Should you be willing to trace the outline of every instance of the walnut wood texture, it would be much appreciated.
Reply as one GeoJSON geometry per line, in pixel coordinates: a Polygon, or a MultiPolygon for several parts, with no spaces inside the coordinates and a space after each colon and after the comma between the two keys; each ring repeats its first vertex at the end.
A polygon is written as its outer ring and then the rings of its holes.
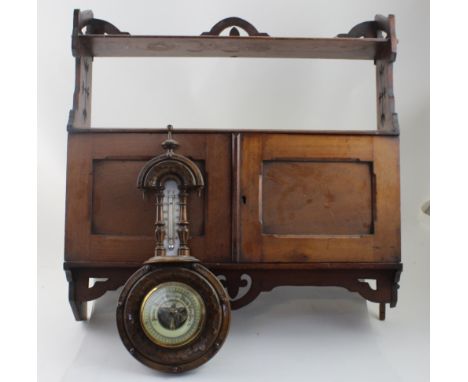
{"type": "Polygon", "coordinates": [[[391,132],[393,131],[398,133],[399,129],[398,116],[395,110],[395,104],[393,86],[393,62],[386,60],[376,60],[376,69],[377,113],[377,127],[378,131],[387,131],[391,132]]]}
{"type": "Polygon", "coordinates": [[[393,14],[386,17],[382,15],[376,15],[373,21],[368,21],[357,24],[347,33],[343,34],[338,34],[337,37],[342,38],[386,38],[390,43],[385,46],[385,50],[380,58],[389,60],[393,62],[396,58],[396,51],[397,41],[395,29],[395,18],[393,14]]]}
{"type": "Polygon", "coordinates": [[[134,36],[112,35],[108,36],[94,35],[84,35],[78,37],[78,44],[77,56],[109,57],[239,57],[262,58],[315,58],[372,60],[382,57],[379,53],[385,51],[385,46],[390,42],[385,39],[373,39],[315,38],[245,37],[238,37],[202,36],[198,37],[186,36],[134,36]]]}
{"type": "MultiPolygon", "coordinates": [[[[86,303],[121,285],[154,252],[153,223],[154,204],[150,199],[143,199],[136,186],[136,175],[139,166],[161,152],[160,145],[166,134],[165,129],[91,129],[91,89],[92,61],[94,56],[121,57],[260,57],[370,59],[376,64],[377,102],[377,131],[241,131],[177,130],[177,138],[181,144],[180,153],[195,161],[202,169],[207,183],[202,197],[189,200],[192,236],[189,244],[193,254],[222,279],[230,295],[234,310],[253,301],[260,293],[281,285],[342,286],[380,305],[380,318],[385,317],[385,304],[396,305],[400,266],[399,132],[393,90],[393,67],[397,43],[394,17],[376,16],[374,21],[362,23],[336,38],[279,38],[254,35],[258,33],[245,23],[249,37],[231,36],[131,36],[106,21],[95,19],[92,12],[76,10],[74,16],[72,51],[76,59],[75,91],[69,120],[66,219],[65,265],[69,287],[69,300],[77,320],[86,319],[86,303]],[[92,277],[105,278],[90,288],[89,281],[92,277]],[[377,281],[376,290],[369,287],[368,279],[377,281]]],[[[214,29],[214,33],[233,22],[224,22],[214,29]]]]}
{"type": "Polygon", "coordinates": [[[92,64],[93,60],[91,56],[83,56],[75,58],[75,88],[73,96],[73,107],[69,114],[68,129],[74,128],[89,128],[91,124],[91,105],[92,83],[92,64]]]}
{"type": "MultiPolygon", "coordinates": [[[[272,58],[320,58],[343,59],[372,59],[376,65],[377,101],[377,134],[397,135],[399,127],[394,105],[392,64],[396,57],[396,46],[395,19],[393,15],[386,17],[377,14],[375,20],[358,24],[346,34],[340,34],[334,38],[274,38],[259,32],[253,25],[242,19],[233,17],[222,20],[214,26],[210,32],[206,32],[199,36],[132,36],[104,20],[95,19],[92,12],[75,10],[72,37],[72,51],[76,59],[76,76],[73,108],[70,112],[68,130],[76,132],[91,125],[91,81],[93,57],[249,57],[272,58]],[[222,30],[233,26],[229,37],[217,36],[222,30]],[[240,37],[236,25],[246,30],[250,37],[240,37]]],[[[112,129],[104,130],[103,131],[112,132],[112,129]]]]}
{"type": "MultiPolygon", "coordinates": [[[[92,220],[91,229],[92,234],[105,235],[139,236],[154,239],[155,205],[155,193],[147,192],[144,196],[142,191],[135,187],[135,182],[140,171],[147,162],[143,160],[102,159],[93,161],[93,165],[92,220]]],[[[198,237],[204,235],[205,191],[200,194],[190,192],[188,204],[191,236],[198,237]]],[[[198,161],[197,165],[204,169],[204,161],[198,161]]]]}
{"type": "Polygon", "coordinates": [[[108,291],[117,289],[124,284],[129,277],[136,269],[123,267],[80,267],[71,268],[65,263],[64,267],[69,285],[69,302],[76,321],[83,321],[88,319],[88,314],[87,303],[100,297],[108,291]],[[95,281],[94,285],[90,286],[90,280],[94,278],[101,280],[95,281]]]}
{"type": "MultiPolygon", "coordinates": [[[[191,247],[195,256],[206,262],[322,262],[365,261],[400,262],[400,241],[398,137],[352,136],[346,137],[247,133],[235,135],[220,134],[178,134],[181,153],[203,165],[207,178],[207,186],[202,197],[191,195],[189,216],[193,216],[191,247]]],[[[160,152],[159,145],[165,134],[70,134],[67,194],[66,261],[146,261],[154,249],[153,227],[154,201],[142,197],[135,185],[138,167],[160,152]]]]}
{"type": "MultiPolygon", "coordinates": [[[[93,59],[91,55],[75,55],[75,87],[73,97],[73,107],[69,114],[68,127],[69,129],[73,127],[80,128],[89,128],[91,123],[91,106],[92,84],[92,67],[93,59]]],[[[72,42],[72,50],[74,53],[77,49],[76,35],[77,37],[83,25],[93,20],[93,13],[90,11],[83,11],[75,10],[73,19],[72,42]]]]}
{"type": "Polygon", "coordinates": [[[273,134],[244,134],[241,142],[240,217],[241,222],[239,262],[364,262],[400,262],[399,164],[398,158],[399,150],[398,138],[380,137],[343,137],[298,135],[289,137],[273,134]],[[280,173],[276,170],[272,179],[271,166],[281,166],[285,171],[280,173]]]}
{"type": "Polygon", "coordinates": [[[372,168],[370,162],[311,161],[297,160],[279,161],[264,161],[261,183],[261,217],[263,234],[294,235],[357,235],[372,234],[373,225],[372,186],[372,168]]]}
{"type": "MultiPolygon", "coordinates": [[[[90,134],[82,135],[71,134],[69,138],[68,153],[65,259],[69,261],[137,261],[141,263],[151,257],[154,251],[154,237],[151,233],[154,222],[154,200],[144,200],[142,192],[137,189],[136,185],[139,163],[142,167],[148,160],[162,152],[161,142],[166,138],[166,134],[144,134],[122,135],[115,134],[97,135],[90,134]]],[[[209,135],[190,135],[178,134],[177,138],[181,145],[179,153],[204,164],[207,183],[201,198],[194,195],[190,196],[191,211],[194,215],[192,226],[194,231],[189,243],[194,255],[203,261],[231,261],[231,136],[219,134],[209,135]]]]}
{"type": "MultiPolygon", "coordinates": [[[[229,133],[234,134],[242,132],[243,133],[272,133],[288,135],[304,134],[313,135],[353,136],[398,136],[400,131],[396,130],[319,130],[308,130],[282,129],[284,130],[262,128],[258,129],[242,129],[232,130],[228,129],[218,130],[214,129],[192,128],[188,129],[184,128],[182,129],[177,129],[178,134],[182,133],[185,134],[210,134],[229,133]]],[[[68,132],[76,134],[85,134],[89,133],[94,134],[99,134],[116,133],[120,134],[149,133],[163,133],[168,130],[161,128],[123,128],[103,127],[81,128],[69,127],[68,132]]]]}
{"type": "MultiPolygon", "coordinates": [[[[395,307],[397,302],[400,274],[402,270],[402,265],[397,263],[324,263],[287,264],[267,263],[230,264],[208,264],[204,265],[217,276],[224,285],[230,297],[230,302],[232,309],[236,310],[252,302],[263,292],[271,291],[275,287],[291,285],[296,286],[332,286],[343,287],[352,292],[359,293],[363,298],[380,304],[380,319],[385,319],[385,304],[395,307]],[[372,288],[368,281],[375,281],[376,287],[372,288]]],[[[123,285],[141,266],[137,263],[112,263],[98,262],[94,263],[76,262],[66,262],[64,266],[69,284],[69,299],[76,320],[80,321],[88,319],[86,308],[88,302],[101,296],[108,290],[113,290],[123,285]],[[96,282],[93,286],[89,287],[90,278],[99,278],[105,280],[96,282]]]]}
{"type": "Polygon", "coordinates": [[[73,38],[73,52],[74,56],[113,57],[259,57],[282,58],[319,58],[342,59],[385,59],[392,42],[390,37],[386,38],[379,37],[371,38],[336,37],[332,38],[294,38],[270,37],[265,33],[259,33],[253,25],[237,17],[233,17],[223,20],[216,24],[210,32],[206,32],[199,36],[157,36],[149,35],[131,36],[119,31],[115,26],[102,20],[97,23],[88,19],[90,14],[76,10],[74,16],[79,18],[81,14],[85,13],[86,21],[77,23],[82,28],[75,28],[73,38]],[[217,35],[224,29],[233,25],[236,32],[226,37],[217,35]],[[247,37],[239,37],[236,25],[246,30],[251,35],[247,37]],[[83,34],[82,30],[85,24],[92,27],[83,34]]]}
{"type": "Polygon", "coordinates": [[[380,319],[385,319],[385,303],[395,308],[397,301],[398,284],[402,268],[400,264],[396,264],[392,267],[380,268],[369,265],[354,268],[329,267],[318,268],[302,266],[295,269],[289,269],[273,266],[268,268],[254,267],[244,267],[212,266],[211,270],[221,279],[230,296],[232,309],[238,309],[254,301],[260,293],[270,291],[274,288],[280,286],[336,286],[343,287],[352,292],[356,292],[369,301],[381,304],[380,319]],[[377,284],[374,289],[368,281],[373,281],[377,284]]]}
{"type": "Polygon", "coordinates": [[[240,34],[237,28],[241,28],[250,36],[268,36],[268,34],[259,32],[252,24],[245,20],[238,17],[229,17],[220,21],[213,26],[210,31],[201,33],[202,36],[219,36],[225,29],[230,28],[229,35],[232,36],[239,36],[240,34]]]}
{"type": "Polygon", "coordinates": [[[395,113],[395,106],[393,90],[393,63],[396,58],[398,41],[396,36],[395,19],[394,14],[387,17],[380,15],[376,15],[375,20],[361,23],[352,28],[347,34],[339,34],[338,37],[349,38],[381,38],[385,37],[389,42],[383,49],[380,56],[376,56],[374,60],[376,67],[377,101],[377,125],[379,131],[394,131],[398,132],[399,129],[397,113],[395,113]]]}

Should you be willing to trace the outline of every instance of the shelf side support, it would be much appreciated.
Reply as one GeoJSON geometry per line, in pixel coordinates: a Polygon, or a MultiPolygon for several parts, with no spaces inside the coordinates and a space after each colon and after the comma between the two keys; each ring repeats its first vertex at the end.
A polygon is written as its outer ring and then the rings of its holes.
{"type": "Polygon", "coordinates": [[[73,96],[73,107],[70,111],[67,129],[70,130],[74,128],[89,128],[91,125],[91,106],[92,84],[92,68],[93,58],[89,56],[75,57],[75,88],[73,96]]]}
{"type": "Polygon", "coordinates": [[[69,115],[69,119],[67,127],[69,131],[75,128],[89,128],[91,125],[91,106],[92,84],[92,75],[93,53],[89,46],[80,42],[79,36],[84,34],[103,35],[109,34],[116,35],[130,35],[126,32],[122,32],[112,24],[104,20],[94,18],[93,12],[89,10],[81,11],[75,8],[73,18],[72,41],[72,52],[75,59],[75,88],[73,98],[73,107],[69,115]]]}
{"type": "Polygon", "coordinates": [[[396,59],[397,47],[397,41],[395,29],[395,18],[393,14],[386,17],[381,15],[376,15],[373,21],[367,21],[356,25],[347,33],[337,35],[337,37],[344,38],[385,38],[388,42],[377,51],[374,61],[376,68],[377,130],[382,131],[397,133],[399,132],[398,116],[395,110],[395,104],[393,88],[393,63],[396,59]]]}
{"type": "Polygon", "coordinates": [[[67,127],[69,131],[74,128],[89,128],[91,125],[91,111],[92,77],[92,69],[93,57],[90,55],[78,55],[78,36],[82,34],[82,30],[86,24],[93,20],[93,15],[92,11],[82,11],[75,9],[74,11],[72,37],[72,51],[75,58],[75,87],[73,97],[73,106],[70,112],[67,127]]]}
{"type": "Polygon", "coordinates": [[[386,60],[375,60],[376,72],[376,85],[377,117],[377,129],[381,131],[392,132],[399,132],[398,116],[395,110],[395,103],[393,87],[393,62],[386,60]]]}
{"type": "Polygon", "coordinates": [[[397,41],[395,29],[395,18],[393,14],[386,17],[379,15],[375,15],[375,21],[377,37],[383,37],[383,33],[386,33],[386,37],[389,42],[379,54],[375,60],[376,74],[377,124],[377,129],[381,131],[394,132],[399,133],[398,115],[395,111],[395,100],[393,86],[393,64],[396,58],[397,48],[397,41]]]}

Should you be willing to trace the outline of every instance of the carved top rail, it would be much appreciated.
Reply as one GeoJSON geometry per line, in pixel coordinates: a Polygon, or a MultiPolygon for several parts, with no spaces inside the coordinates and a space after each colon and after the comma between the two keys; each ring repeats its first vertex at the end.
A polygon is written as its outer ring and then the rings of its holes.
{"type": "Polygon", "coordinates": [[[394,16],[376,16],[375,20],[362,23],[351,29],[349,33],[330,38],[307,38],[271,37],[266,33],[260,32],[250,23],[238,17],[227,18],[215,24],[209,32],[205,32],[198,36],[182,36],[132,35],[121,31],[109,22],[94,18],[92,12],[75,10],[72,48],[74,56],[111,57],[237,57],[280,58],[315,58],[372,60],[381,59],[395,60],[396,50],[396,39],[394,31],[394,16]],[[231,28],[227,37],[219,35],[227,28],[231,28]],[[240,36],[239,28],[244,30],[249,36],[240,36]]]}

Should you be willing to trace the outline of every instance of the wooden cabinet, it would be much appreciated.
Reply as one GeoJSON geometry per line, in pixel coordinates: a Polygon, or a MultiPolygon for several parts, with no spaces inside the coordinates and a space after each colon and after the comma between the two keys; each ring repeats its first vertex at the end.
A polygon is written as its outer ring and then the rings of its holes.
{"type": "MultiPolygon", "coordinates": [[[[191,193],[189,203],[192,254],[205,262],[400,262],[398,137],[343,136],[263,133],[227,133],[183,134],[176,135],[181,144],[180,151],[198,164],[207,179],[207,186],[200,195],[191,193]],[[239,145],[238,158],[232,155],[233,144],[239,145]],[[231,191],[238,189],[237,196],[231,191]]],[[[66,255],[66,261],[144,262],[154,248],[154,199],[137,189],[135,183],[139,172],[147,161],[162,151],[159,147],[165,134],[88,134],[70,134],[69,144],[66,255]]]]}
{"type": "Polygon", "coordinates": [[[122,285],[154,252],[155,197],[137,188],[137,177],[145,163],[164,152],[160,145],[167,137],[164,129],[97,129],[91,127],[92,64],[95,57],[261,57],[347,59],[373,60],[376,68],[377,129],[373,131],[210,131],[173,129],[180,146],[177,152],[196,164],[205,182],[202,192],[189,195],[190,252],[221,279],[231,298],[231,308],[237,309],[253,301],[260,293],[282,285],[342,286],[380,304],[381,318],[385,317],[385,304],[396,305],[399,275],[401,271],[399,156],[399,128],[394,106],[393,81],[393,63],[396,57],[395,21],[392,15],[359,24],[347,33],[331,38],[275,38],[259,32],[245,20],[230,17],[200,36],[133,36],[123,32],[108,22],[94,18],[92,12],[76,10],[71,44],[76,64],[75,90],[69,122],[65,249],[65,269],[69,283],[69,298],[76,320],[86,319],[86,302],[122,285]],[[240,37],[236,27],[246,29],[248,37],[240,37]],[[232,27],[229,36],[219,36],[220,31],[232,27]],[[89,286],[90,278],[100,278],[93,286],[89,286]],[[376,287],[372,289],[367,280],[376,280],[376,287]]]}

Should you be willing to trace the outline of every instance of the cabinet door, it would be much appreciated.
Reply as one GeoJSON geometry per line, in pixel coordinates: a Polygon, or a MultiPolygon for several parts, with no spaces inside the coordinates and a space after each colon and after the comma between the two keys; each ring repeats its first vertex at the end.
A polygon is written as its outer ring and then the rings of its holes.
{"type": "Polygon", "coordinates": [[[400,260],[400,247],[399,150],[397,137],[312,135],[300,134],[252,134],[243,134],[240,145],[241,170],[240,175],[240,249],[238,254],[240,262],[394,262],[400,260]]]}
{"type": "MultiPolygon", "coordinates": [[[[68,150],[67,199],[65,256],[67,261],[142,263],[153,255],[155,246],[154,228],[155,216],[155,198],[150,193],[145,196],[137,187],[137,177],[142,167],[153,157],[162,153],[161,142],[168,137],[163,133],[132,133],[114,134],[84,133],[70,135],[68,150]]],[[[190,226],[190,246],[192,255],[205,262],[222,262],[231,261],[231,134],[186,134],[180,133],[175,136],[180,145],[178,153],[189,157],[197,163],[205,177],[206,184],[201,194],[191,193],[188,202],[190,226]]]]}

